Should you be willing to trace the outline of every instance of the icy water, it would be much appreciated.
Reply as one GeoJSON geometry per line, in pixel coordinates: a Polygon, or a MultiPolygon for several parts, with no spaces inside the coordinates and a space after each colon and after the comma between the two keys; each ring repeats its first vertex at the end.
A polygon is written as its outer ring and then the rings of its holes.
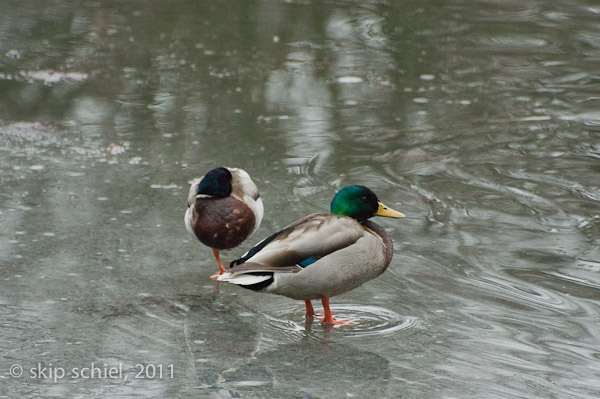
{"type": "Polygon", "coordinates": [[[3,1],[0,27],[0,398],[119,398],[598,398],[600,393],[600,8],[595,1],[219,1],[79,1],[3,1]],[[189,180],[220,164],[248,169],[260,189],[267,212],[260,230],[237,250],[224,253],[225,260],[234,259],[263,237],[308,213],[325,212],[334,191],[347,184],[367,184],[389,205],[409,215],[406,220],[378,219],[395,241],[395,255],[386,273],[356,290],[331,299],[333,311],[359,324],[332,329],[303,320],[303,302],[251,292],[208,279],[217,269],[210,250],[187,234],[183,222],[189,180]]]}

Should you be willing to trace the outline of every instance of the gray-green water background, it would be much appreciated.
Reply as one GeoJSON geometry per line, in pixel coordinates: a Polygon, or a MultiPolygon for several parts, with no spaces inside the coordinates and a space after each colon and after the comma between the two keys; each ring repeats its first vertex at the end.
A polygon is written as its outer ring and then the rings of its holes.
{"type": "Polygon", "coordinates": [[[597,398],[600,394],[600,5],[595,1],[81,1],[1,1],[0,10],[0,397],[310,398],[597,398]],[[260,230],[239,248],[223,255],[230,261],[266,235],[307,214],[327,211],[332,194],[346,184],[368,184],[384,202],[410,216],[404,220],[379,220],[395,240],[395,255],[387,273],[354,291],[332,299],[333,310],[360,323],[332,330],[303,321],[303,303],[217,284],[207,278],[217,270],[211,252],[186,233],[183,222],[189,180],[220,164],[248,169],[261,191],[267,212],[260,230]],[[92,365],[123,370],[121,376],[85,378],[72,373],[92,365]]]}

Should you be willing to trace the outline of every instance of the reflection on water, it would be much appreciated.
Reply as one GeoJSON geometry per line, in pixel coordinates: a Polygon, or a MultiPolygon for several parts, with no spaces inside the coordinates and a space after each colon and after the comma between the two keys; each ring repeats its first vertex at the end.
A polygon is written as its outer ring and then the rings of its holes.
{"type": "MultiPolygon", "coordinates": [[[[324,4],[297,2],[132,2],[121,4],[55,2],[50,6],[34,3],[5,3],[0,20],[0,184],[0,305],[1,393],[9,397],[351,397],[594,398],[599,396],[600,182],[600,156],[597,61],[600,56],[597,6],[588,2],[370,2],[335,1],[324,4]],[[182,221],[189,179],[217,165],[235,165],[251,171],[265,203],[266,217],[256,237],[262,237],[309,213],[327,211],[332,194],[344,184],[364,184],[373,188],[385,202],[409,215],[401,224],[382,222],[395,241],[395,256],[385,275],[331,301],[334,311],[359,323],[332,329],[304,319],[302,302],[249,292],[209,281],[215,260],[185,230],[182,221]],[[82,368],[92,363],[120,367],[130,378],[31,378],[32,367],[82,368]],[[139,364],[174,368],[173,377],[134,378],[139,364]],[[23,367],[24,375],[11,378],[11,364],[23,367]]],[[[229,261],[248,248],[222,254],[229,261]]]]}
{"type": "Polygon", "coordinates": [[[300,341],[296,343],[281,345],[274,350],[262,352],[239,367],[233,368],[224,372],[224,386],[235,393],[241,392],[248,397],[286,397],[291,394],[297,397],[362,397],[373,394],[382,397],[392,393],[389,386],[390,374],[389,360],[375,353],[341,343],[334,346],[324,346],[318,342],[300,341]]]}

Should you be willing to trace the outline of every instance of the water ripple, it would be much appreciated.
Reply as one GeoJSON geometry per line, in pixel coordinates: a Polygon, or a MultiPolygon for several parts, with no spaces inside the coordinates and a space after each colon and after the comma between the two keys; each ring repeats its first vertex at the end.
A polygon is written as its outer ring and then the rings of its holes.
{"type": "MultiPolygon", "coordinates": [[[[336,334],[342,334],[348,337],[357,337],[377,335],[388,335],[417,328],[422,324],[421,320],[412,316],[403,316],[391,310],[379,306],[348,304],[334,304],[331,309],[338,319],[351,320],[356,325],[335,326],[336,334]]],[[[304,319],[304,306],[282,307],[275,310],[269,310],[262,316],[268,320],[268,329],[280,336],[282,340],[301,336],[315,328],[329,330],[329,326],[321,327],[319,319],[304,319]],[[305,321],[298,322],[301,316],[305,321]]],[[[318,306],[315,311],[319,312],[318,306]]]]}
{"type": "Polygon", "coordinates": [[[477,37],[473,39],[474,42],[485,46],[500,46],[506,49],[528,49],[548,46],[548,41],[540,38],[535,38],[528,36],[511,35],[509,36],[477,37]]]}
{"type": "Polygon", "coordinates": [[[577,302],[553,290],[542,287],[538,285],[534,285],[526,281],[522,281],[511,278],[498,275],[487,275],[485,276],[480,276],[476,279],[468,280],[464,283],[471,285],[476,285],[488,292],[493,293],[494,296],[506,300],[517,302],[521,305],[534,308],[539,311],[544,308],[565,313],[569,313],[577,311],[581,309],[577,302]]]}

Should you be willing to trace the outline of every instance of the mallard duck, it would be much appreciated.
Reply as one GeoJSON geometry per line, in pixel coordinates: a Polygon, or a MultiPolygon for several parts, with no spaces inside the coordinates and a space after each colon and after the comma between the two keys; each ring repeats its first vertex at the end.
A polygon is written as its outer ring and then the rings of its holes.
{"type": "Polygon", "coordinates": [[[219,251],[236,247],[258,228],[262,220],[264,209],[257,187],[245,170],[237,168],[219,167],[209,171],[205,176],[193,180],[188,194],[188,206],[184,219],[187,230],[205,245],[211,248],[219,266],[219,273],[210,278],[215,279],[218,274],[226,273],[220,259],[219,251]]]}
{"type": "Polygon", "coordinates": [[[323,324],[348,324],[347,320],[334,320],[329,304],[329,298],[354,289],[384,272],[390,263],[393,255],[393,241],[383,228],[368,219],[376,215],[395,218],[406,217],[402,213],[389,208],[379,201],[375,193],[365,186],[354,185],[345,187],[337,192],[332,201],[330,214],[313,214],[305,217],[263,240],[244,255],[230,264],[230,271],[219,276],[218,280],[230,282],[252,290],[278,294],[291,298],[305,301],[306,316],[314,319],[315,315],[311,300],[321,299],[324,310],[323,324]]]}

